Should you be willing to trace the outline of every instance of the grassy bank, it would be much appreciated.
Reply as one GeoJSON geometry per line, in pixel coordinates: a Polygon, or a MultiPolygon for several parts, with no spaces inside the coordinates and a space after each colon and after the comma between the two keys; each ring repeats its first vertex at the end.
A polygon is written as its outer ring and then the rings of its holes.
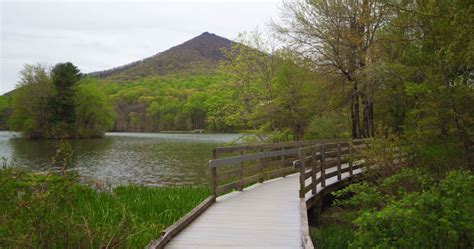
{"type": "Polygon", "coordinates": [[[150,240],[158,238],[162,230],[176,221],[208,196],[208,189],[204,187],[178,187],[152,188],[137,186],[118,187],[112,191],[101,192],[89,187],[78,184],[75,177],[66,177],[50,174],[38,175],[12,168],[0,169],[0,227],[0,248],[100,248],[104,247],[115,248],[119,247],[136,248],[143,248],[150,240]]]}

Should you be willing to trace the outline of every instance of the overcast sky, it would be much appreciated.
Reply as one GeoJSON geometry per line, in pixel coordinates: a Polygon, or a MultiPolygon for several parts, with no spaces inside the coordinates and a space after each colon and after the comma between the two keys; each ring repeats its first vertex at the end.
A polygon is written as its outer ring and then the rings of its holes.
{"type": "Polygon", "coordinates": [[[272,19],[278,19],[281,0],[189,1],[99,1],[24,1],[0,0],[1,17],[0,84],[0,95],[13,89],[18,80],[18,74],[25,64],[41,63],[51,65],[61,62],[71,61],[84,73],[108,69],[147,57],[190,39],[206,31],[231,39],[236,38],[239,32],[254,30],[257,26],[263,31],[267,28],[266,24],[272,19]]]}

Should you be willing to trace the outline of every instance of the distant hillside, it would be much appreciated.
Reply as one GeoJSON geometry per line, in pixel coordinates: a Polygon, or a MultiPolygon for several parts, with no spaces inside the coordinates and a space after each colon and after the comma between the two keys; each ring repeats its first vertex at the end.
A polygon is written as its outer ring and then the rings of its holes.
{"type": "Polygon", "coordinates": [[[90,73],[89,75],[97,77],[120,81],[138,79],[150,76],[160,76],[175,73],[182,73],[191,74],[196,73],[200,74],[213,71],[216,67],[219,60],[223,58],[222,49],[231,47],[234,42],[225,38],[206,32],[194,38],[174,47],[150,57],[122,66],[108,70],[90,73]]]}
{"type": "MultiPolygon", "coordinates": [[[[158,131],[206,129],[225,131],[236,131],[235,127],[228,126],[221,120],[216,119],[209,122],[206,121],[209,110],[221,106],[220,101],[226,98],[215,86],[225,81],[226,77],[216,70],[219,60],[223,59],[223,49],[230,48],[235,42],[208,32],[204,32],[200,35],[167,50],[150,57],[119,67],[108,70],[88,73],[96,79],[85,79],[95,84],[107,95],[113,99],[117,114],[112,131],[154,132],[158,131]]],[[[0,129],[6,129],[6,121],[11,112],[9,105],[13,90],[4,96],[0,96],[0,129]]]]}

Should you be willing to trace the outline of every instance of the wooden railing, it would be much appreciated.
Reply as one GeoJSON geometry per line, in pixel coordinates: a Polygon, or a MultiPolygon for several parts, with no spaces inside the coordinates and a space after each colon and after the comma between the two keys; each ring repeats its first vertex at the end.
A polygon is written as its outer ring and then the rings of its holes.
{"type": "Polygon", "coordinates": [[[297,172],[293,166],[293,162],[298,159],[298,149],[307,146],[312,146],[330,142],[341,141],[340,139],[327,139],[325,140],[300,141],[280,143],[218,147],[213,150],[212,157],[213,159],[209,161],[211,194],[216,197],[234,190],[240,191],[247,186],[267,180],[284,176],[297,172]],[[218,158],[224,156],[226,158],[218,158]]]}
{"type": "Polygon", "coordinates": [[[211,173],[211,194],[216,197],[229,192],[233,190],[237,190],[241,191],[244,187],[270,179],[282,177],[295,172],[295,170],[292,165],[293,161],[298,157],[298,148],[283,150],[267,151],[251,154],[245,154],[238,156],[210,160],[209,165],[211,173]]]}
{"type": "Polygon", "coordinates": [[[306,147],[298,149],[298,159],[294,161],[294,167],[299,169],[300,175],[300,183],[299,198],[305,198],[306,194],[311,191],[311,195],[315,195],[318,191],[317,189],[318,185],[322,188],[326,187],[326,183],[327,179],[337,176],[337,181],[341,180],[343,174],[348,172],[350,178],[354,176],[354,171],[362,167],[363,163],[363,160],[353,161],[354,157],[358,154],[360,150],[366,147],[366,140],[355,140],[353,141],[324,144],[306,147]]]}
{"type": "Polygon", "coordinates": [[[264,151],[289,149],[310,146],[325,143],[330,143],[334,142],[345,141],[341,139],[322,139],[320,140],[299,141],[276,143],[269,144],[243,145],[233,146],[217,147],[213,150],[212,159],[216,159],[218,158],[232,156],[238,154],[245,154],[256,153],[264,151]]]}

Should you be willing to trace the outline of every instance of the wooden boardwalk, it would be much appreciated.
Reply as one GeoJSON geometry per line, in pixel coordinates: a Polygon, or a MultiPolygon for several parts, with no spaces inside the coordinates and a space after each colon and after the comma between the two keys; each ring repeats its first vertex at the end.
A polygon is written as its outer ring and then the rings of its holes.
{"type": "MultiPolygon", "coordinates": [[[[179,220],[162,232],[160,239],[150,241],[148,249],[172,249],[181,248],[186,249],[221,248],[226,249],[261,248],[292,249],[297,248],[314,249],[308,230],[308,209],[314,224],[318,224],[323,196],[348,183],[345,180],[361,173],[364,168],[369,167],[363,159],[359,157],[360,153],[367,145],[365,140],[331,141],[308,141],[288,143],[218,147],[213,150],[212,160],[209,161],[211,195],[179,220]],[[244,186],[251,186],[243,189],[244,186]]],[[[400,155],[399,151],[394,153],[400,155]]]]}
{"type": "MultiPolygon", "coordinates": [[[[186,248],[193,249],[216,248],[231,249],[278,248],[303,248],[302,239],[302,225],[300,207],[300,200],[298,196],[299,186],[299,173],[281,178],[278,178],[253,185],[241,191],[229,193],[218,198],[214,204],[169,242],[166,247],[167,249],[186,248]]],[[[339,181],[337,176],[326,179],[326,187],[339,181]]],[[[328,174],[337,171],[337,167],[325,169],[328,174]]],[[[341,180],[349,177],[349,172],[341,174],[341,180]]],[[[323,189],[319,183],[317,187],[317,193],[323,189]]],[[[352,173],[357,174],[361,172],[359,168],[352,173]]],[[[347,164],[343,164],[342,169],[349,167],[347,164]]],[[[310,198],[311,193],[307,193],[305,198],[310,198]]]]}

